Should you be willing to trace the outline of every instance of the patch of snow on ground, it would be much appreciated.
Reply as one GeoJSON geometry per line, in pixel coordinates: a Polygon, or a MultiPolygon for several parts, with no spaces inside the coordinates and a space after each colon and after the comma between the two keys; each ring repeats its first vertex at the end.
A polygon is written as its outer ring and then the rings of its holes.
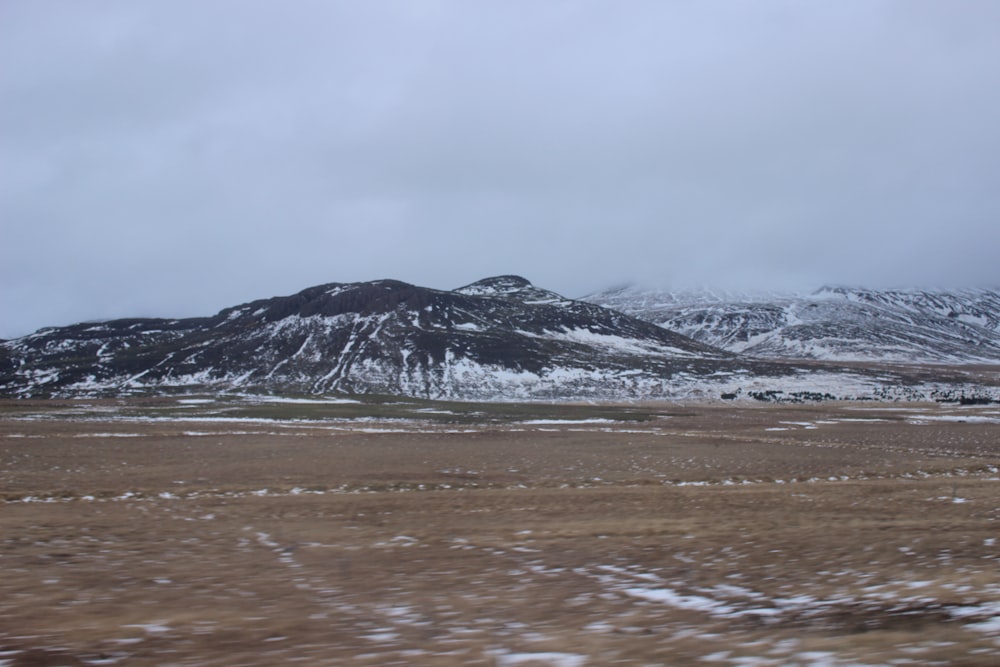
{"type": "Polygon", "coordinates": [[[810,422],[792,421],[780,421],[781,424],[800,426],[807,429],[816,429],[817,427],[814,423],[810,422]]]}
{"type": "Polygon", "coordinates": [[[583,667],[587,661],[587,657],[576,654],[560,652],[524,652],[520,653],[503,653],[495,656],[495,667],[513,667],[527,663],[546,663],[554,667],[583,667]]]}
{"type": "Polygon", "coordinates": [[[717,614],[730,614],[734,612],[734,608],[716,600],[702,596],[680,594],[669,588],[654,588],[656,589],[632,587],[621,590],[628,595],[649,601],[663,603],[681,609],[700,611],[717,614]]]}
{"type": "Polygon", "coordinates": [[[522,421],[518,423],[529,425],[541,425],[586,424],[599,424],[616,423],[616,420],[601,418],[591,418],[589,419],[567,420],[553,419],[538,419],[522,421]]]}
{"type": "Polygon", "coordinates": [[[967,628],[986,633],[1000,633],[1000,602],[988,602],[978,605],[963,606],[950,610],[951,617],[959,619],[979,619],[965,625],[967,628]]]}
{"type": "Polygon", "coordinates": [[[162,622],[156,622],[145,624],[132,624],[121,626],[128,628],[138,628],[143,630],[148,633],[153,634],[164,633],[169,632],[171,628],[162,622]]]}
{"type": "Polygon", "coordinates": [[[985,423],[1000,424],[1000,418],[989,417],[977,415],[929,415],[923,414],[919,416],[919,421],[935,421],[965,423],[985,423]]]}
{"type": "Polygon", "coordinates": [[[361,402],[359,400],[343,398],[295,398],[276,396],[248,395],[245,398],[254,402],[269,403],[311,404],[356,404],[361,402]]]}

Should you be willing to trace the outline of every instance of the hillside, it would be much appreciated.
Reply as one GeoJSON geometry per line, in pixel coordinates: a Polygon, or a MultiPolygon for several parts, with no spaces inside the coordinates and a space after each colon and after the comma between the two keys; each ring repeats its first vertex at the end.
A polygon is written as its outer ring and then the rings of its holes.
{"type": "MultiPolygon", "coordinates": [[[[966,395],[1000,399],[996,373],[984,375],[957,368],[850,363],[828,353],[831,339],[862,346],[849,327],[838,325],[836,336],[807,338],[813,359],[794,358],[790,330],[803,331],[800,312],[812,306],[793,303],[713,308],[711,317],[689,304],[664,324],[682,329],[681,334],[613,308],[565,298],[516,276],[496,276],[447,292],[393,280],[319,285],[291,295],[262,299],[222,310],[213,316],[187,319],[128,319],[43,329],[22,338],[0,342],[0,397],[120,396],[157,393],[240,392],[312,395],[388,395],[469,400],[655,400],[753,399],[797,402],[826,399],[957,399],[966,395]],[[768,336],[777,321],[783,337],[768,336]]],[[[840,296],[815,300],[825,308],[875,308],[840,296]]],[[[984,314],[980,325],[966,311],[965,327],[984,330],[994,321],[984,314]]],[[[651,317],[650,312],[620,300],[610,304],[651,317]]]]}
{"type": "Polygon", "coordinates": [[[613,395],[646,392],[681,370],[712,372],[714,363],[729,358],[728,354],[628,315],[538,289],[521,277],[503,276],[484,280],[453,291],[434,290],[392,280],[315,286],[293,295],[260,300],[226,309],[211,317],[178,320],[132,319],[50,328],[2,344],[0,392],[10,395],[70,394],[171,388],[246,389],[309,393],[383,393],[438,397],[613,395]]]}
{"type": "Polygon", "coordinates": [[[701,291],[669,292],[624,287],[589,295],[584,300],[621,311],[713,346],[752,357],[768,359],[809,359],[839,361],[872,361],[906,363],[971,364],[1000,362],[1000,290],[931,291],[927,290],[880,290],[826,287],[809,294],[738,293],[701,291]]]}

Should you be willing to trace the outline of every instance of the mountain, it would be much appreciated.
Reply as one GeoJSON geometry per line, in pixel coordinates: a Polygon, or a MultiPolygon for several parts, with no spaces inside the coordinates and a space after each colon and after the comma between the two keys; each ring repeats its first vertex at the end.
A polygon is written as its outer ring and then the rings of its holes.
{"type": "Polygon", "coordinates": [[[665,292],[625,286],[590,295],[583,300],[621,311],[713,346],[752,357],[764,359],[802,359],[914,363],[963,364],[1000,362],[1000,291],[983,289],[954,291],[858,289],[828,286],[810,294],[765,293],[751,294],[703,291],[665,292]]]}
{"type": "MultiPolygon", "coordinates": [[[[383,394],[470,400],[579,399],[754,399],[798,402],[833,398],[857,400],[1000,399],[1000,374],[943,367],[852,363],[817,359],[863,346],[864,314],[870,311],[888,321],[886,297],[859,298],[858,293],[814,295],[808,300],[759,301],[720,299],[709,305],[621,289],[602,298],[621,310],[559,296],[516,276],[498,276],[445,292],[391,280],[319,285],[292,295],[259,300],[222,310],[213,316],[187,319],[127,319],[43,329],[21,338],[0,342],[0,397],[114,396],[171,392],[231,391],[306,394],[383,394]],[[806,338],[817,360],[785,359],[794,349],[790,330],[805,323],[827,334],[806,338]],[[704,339],[700,342],[623,311],[631,309],[654,319],[666,312],[669,322],[704,339]],[[853,329],[832,315],[806,323],[815,303],[816,312],[852,312],[853,329]],[[733,353],[777,350],[770,358],[733,353]],[[703,341],[718,341],[727,351],[703,341]]],[[[986,299],[960,303],[937,299],[938,319],[955,328],[955,321],[975,332],[997,329],[986,299]]],[[[938,354],[951,350],[936,336],[938,354]]]]}
{"type": "Polygon", "coordinates": [[[315,286],[290,296],[265,299],[226,309],[211,317],[175,320],[129,319],[44,329],[24,337],[0,343],[0,395],[17,396],[122,393],[138,390],[248,389],[308,393],[378,393],[461,398],[598,396],[639,396],[657,392],[678,373],[709,374],[732,355],[628,315],[546,291],[517,276],[499,276],[446,292],[392,280],[315,286]]]}

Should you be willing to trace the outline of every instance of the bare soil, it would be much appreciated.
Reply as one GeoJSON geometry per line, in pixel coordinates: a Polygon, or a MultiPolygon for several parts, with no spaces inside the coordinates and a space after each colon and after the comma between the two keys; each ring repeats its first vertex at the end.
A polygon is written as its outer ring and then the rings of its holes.
{"type": "Polygon", "coordinates": [[[409,418],[342,412],[224,417],[217,404],[169,401],[0,402],[0,667],[59,665],[557,665],[1000,665],[1000,408],[901,404],[786,406],[687,405],[559,408],[531,407],[529,418],[498,417],[484,408],[478,422],[445,406],[416,406],[409,418]]]}

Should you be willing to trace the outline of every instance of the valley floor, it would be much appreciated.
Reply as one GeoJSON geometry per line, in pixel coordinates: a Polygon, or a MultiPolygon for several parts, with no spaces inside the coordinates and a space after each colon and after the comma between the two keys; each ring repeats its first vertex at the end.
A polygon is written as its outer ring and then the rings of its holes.
{"type": "Polygon", "coordinates": [[[562,406],[509,407],[501,416],[488,406],[420,405],[393,407],[311,402],[255,405],[183,398],[152,401],[3,402],[0,413],[0,665],[458,665],[571,667],[589,665],[1000,665],[1000,408],[903,404],[562,406]]]}

